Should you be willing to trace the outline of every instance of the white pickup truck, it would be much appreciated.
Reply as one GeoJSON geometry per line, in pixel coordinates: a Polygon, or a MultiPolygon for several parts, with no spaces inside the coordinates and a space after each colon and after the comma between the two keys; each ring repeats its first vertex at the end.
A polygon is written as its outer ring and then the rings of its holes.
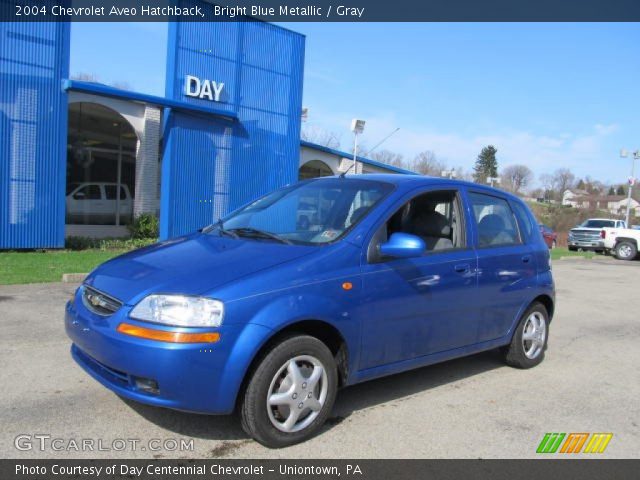
{"type": "Polygon", "coordinates": [[[608,227],[617,228],[626,228],[626,223],[621,220],[602,218],[590,218],[569,231],[567,243],[569,251],[585,250],[595,251],[600,253],[605,250],[601,236],[601,230],[608,227]]]}
{"type": "Polygon", "coordinates": [[[606,227],[601,230],[600,234],[605,252],[610,252],[617,258],[623,260],[632,260],[637,256],[640,243],[640,230],[633,228],[618,228],[606,227]]]}

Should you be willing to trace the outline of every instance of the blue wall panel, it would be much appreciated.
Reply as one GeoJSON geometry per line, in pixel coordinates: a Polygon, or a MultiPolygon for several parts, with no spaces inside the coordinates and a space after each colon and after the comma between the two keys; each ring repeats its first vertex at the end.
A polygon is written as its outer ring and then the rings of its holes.
{"type": "Polygon", "coordinates": [[[61,79],[68,77],[69,63],[69,23],[16,22],[12,23],[0,23],[0,249],[13,248],[48,248],[64,246],[64,199],[66,159],[67,101],[61,87],[61,79]]]}
{"type": "MultiPolygon", "coordinates": [[[[263,22],[241,22],[202,23],[198,22],[172,23],[169,27],[169,38],[166,93],[168,97],[237,114],[239,121],[231,122],[217,118],[166,111],[165,116],[164,145],[161,188],[161,238],[168,238],[191,232],[215,221],[232,210],[275,188],[296,181],[298,177],[304,48],[304,36],[263,22]],[[224,83],[220,102],[184,96],[184,80],[186,75],[224,83]]],[[[187,6],[197,2],[181,2],[187,6]]]]}

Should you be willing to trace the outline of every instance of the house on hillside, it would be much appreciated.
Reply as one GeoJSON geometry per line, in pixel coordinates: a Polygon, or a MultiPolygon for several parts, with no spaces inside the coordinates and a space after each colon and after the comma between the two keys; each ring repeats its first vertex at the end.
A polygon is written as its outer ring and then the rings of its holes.
{"type": "MultiPolygon", "coordinates": [[[[627,195],[611,195],[591,194],[583,190],[575,189],[569,189],[564,192],[563,197],[562,204],[568,206],[580,209],[598,210],[607,211],[613,215],[625,215],[627,206],[627,195]]],[[[631,210],[633,215],[640,216],[640,201],[636,198],[631,198],[631,210]]]]}

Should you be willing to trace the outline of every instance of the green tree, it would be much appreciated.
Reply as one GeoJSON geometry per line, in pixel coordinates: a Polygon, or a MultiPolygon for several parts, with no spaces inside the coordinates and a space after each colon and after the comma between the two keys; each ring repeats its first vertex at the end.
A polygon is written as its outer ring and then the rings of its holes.
{"type": "Polygon", "coordinates": [[[585,184],[583,180],[581,179],[580,179],[577,184],[576,188],[581,190],[585,190],[585,184]]]}
{"type": "Polygon", "coordinates": [[[486,183],[488,177],[497,177],[498,169],[498,163],[496,157],[497,150],[494,146],[490,145],[483,148],[476,160],[474,167],[474,172],[473,177],[475,182],[480,183],[486,183]]]}
{"type": "Polygon", "coordinates": [[[609,188],[608,195],[612,196],[610,195],[616,195],[616,192],[613,186],[612,186],[609,188]]]}
{"type": "Polygon", "coordinates": [[[626,195],[626,193],[625,189],[623,185],[619,185],[616,192],[617,195],[626,195]]]}

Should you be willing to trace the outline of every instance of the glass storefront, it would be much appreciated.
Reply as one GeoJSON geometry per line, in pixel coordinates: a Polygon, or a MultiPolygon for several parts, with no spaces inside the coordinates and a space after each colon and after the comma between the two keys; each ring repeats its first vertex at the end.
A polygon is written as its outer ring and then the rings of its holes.
{"type": "Polygon", "coordinates": [[[88,225],[126,225],[133,217],[133,204],[135,196],[135,169],[137,137],[133,128],[125,119],[116,112],[102,105],[86,102],[69,104],[69,121],[67,151],[66,223],[88,225]]]}

